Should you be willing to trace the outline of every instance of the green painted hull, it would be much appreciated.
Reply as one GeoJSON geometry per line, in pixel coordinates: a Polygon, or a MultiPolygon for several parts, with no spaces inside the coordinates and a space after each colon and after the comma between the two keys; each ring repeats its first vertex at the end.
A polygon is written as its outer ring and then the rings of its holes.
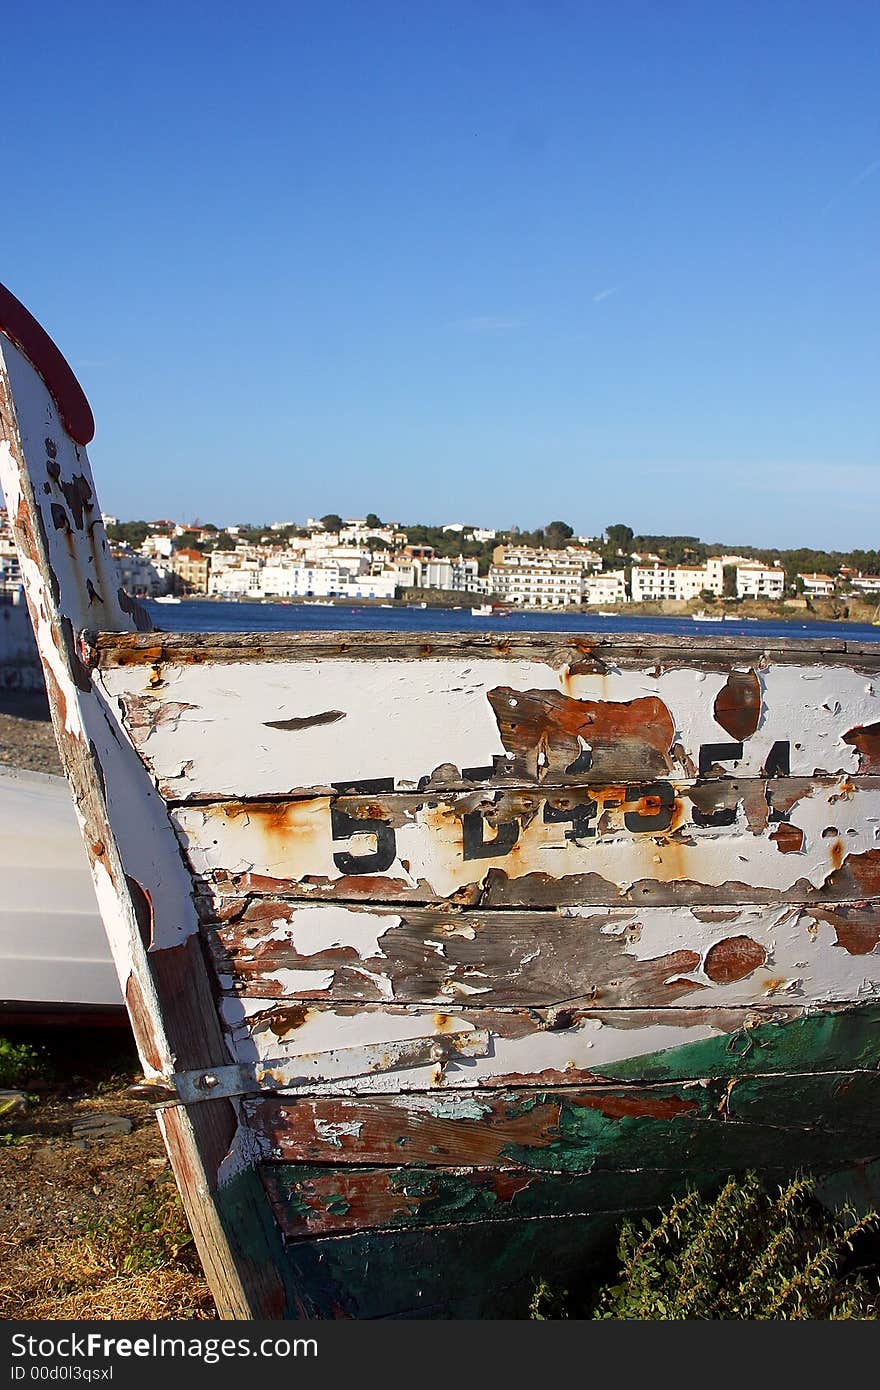
{"type": "MultiPolygon", "coordinates": [[[[274,1258],[282,1260],[291,1316],[523,1318],[538,1279],[574,1288],[596,1274],[611,1251],[623,1216],[649,1212],[691,1186],[710,1191],[731,1173],[753,1170],[770,1182],[799,1170],[822,1176],[829,1201],[880,1199],[880,1008],[867,1006],[760,1026],[614,1066],[616,1080],[600,1086],[514,1090],[481,1098],[489,1120],[516,1132],[532,1123],[533,1142],[502,1143],[491,1166],[456,1161],[456,1124],[465,1159],[472,1149],[474,1118],[449,1119],[451,1141],[440,1146],[433,1165],[419,1137],[408,1141],[418,1156],[407,1163],[406,1105],[387,1103],[388,1138],[401,1152],[398,1165],[370,1163],[369,1143],[362,1142],[357,1164],[275,1162],[262,1166],[262,1179],[284,1236],[274,1258]]],[[[236,1202],[235,1184],[222,1195],[231,1212],[236,1202]]]]}

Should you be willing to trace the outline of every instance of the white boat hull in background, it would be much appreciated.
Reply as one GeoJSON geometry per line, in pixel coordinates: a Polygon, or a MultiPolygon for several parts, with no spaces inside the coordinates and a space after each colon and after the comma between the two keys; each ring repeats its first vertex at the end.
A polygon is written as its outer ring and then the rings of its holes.
{"type": "Polygon", "coordinates": [[[0,1010],[5,1014],[39,1006],[47,1011],[108,1010],[121,1009],[123,1001],[98,910],[94,890],[66,779],[35,772],[0,767],[0,1010]]]}

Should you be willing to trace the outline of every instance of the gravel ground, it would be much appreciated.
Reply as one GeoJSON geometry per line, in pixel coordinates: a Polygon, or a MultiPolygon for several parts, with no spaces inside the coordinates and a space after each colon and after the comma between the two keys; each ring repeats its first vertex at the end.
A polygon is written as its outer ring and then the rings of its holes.
{"type": "Polygon", "coordinates": [[[47,773],[61,774],[62,770],[50,718],[45,693],[0,691],[0,764],[47,773]]]}
{"type": "Polygon", "coordinates": [[[128,1099],[125,1088],[141,1074],[127,1030],[57,1029],[4,1030],[12,1044],[25,1040],[41,1059],[26,1080],[27,1110],[0,1123],[0,1319],[211,1319],[217,1315],[191,1243],[179,1244],[185,1227],[156,1121],[148,1105],[128,1099]],[[79,1139],[74,1127],[86,1117],[124,1117],[131,1122],[130,1132],[107,1138],[79,1139]]]}

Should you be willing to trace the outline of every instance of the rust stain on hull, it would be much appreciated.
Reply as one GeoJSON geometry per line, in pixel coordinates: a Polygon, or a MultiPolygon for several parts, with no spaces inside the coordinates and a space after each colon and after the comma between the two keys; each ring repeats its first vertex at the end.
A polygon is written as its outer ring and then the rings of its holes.
{"type": "Polygon", "coordinates": [[[880,944],[880,905],[873,903],[835,908],[818,909],[814,912],[817,919],[825,921],[834,929],[837,939],[835,944],[851,955],[858,956],[871,954],[880,944]]]}
{"type": "Polygon", "coordinates": [[[599,776],[620,768],[621,763],[640,769],[647,778],[671,771],[671,752],[675,731],[672,716],[663,701],[653,696],[622,702],[582,700],[547,690],[515,690],[505,686],[488,691],[488,698],[496,718],[504,747],[513,757],[511,772],[540,780],[544,776],[592,770],[599,776]]]}
{"type": "MultiPolygon", "coordinates": [[[[804,833],[801,828],[787,823],[782,823],[771,833],[769,838],[776,843],[777,848],[781,854],[793,854],[798,853],[802,850],[804,843],[804,833]]],[[[839,862],[834,867],[839,867],[839,862]]]]}
{"type": "Polygon", "coordinates": [[[711,947],[707,952],[703,967],[706,974],[714,984],[729,984],[745,979],[766,963],[767,956],[766,949],[746,935],[728,937],[711,947]]]}
{"type": "Polygon", "coordinates": [[[760,722],[762,705],[760,680],[753,669],[746,672],[732,670],[714,702],[714,716],[717,723],[734,739],[740,742],[752,736],[757,730],[760,722]]]}
{"type": "Polygon", "coordinates": [[[864,773],[873,773],[880,772],[880,722],[851,729],[842,735],[843,742],[855,748],[859,755],[859,772],[864,773]]]}
{"type": "Polygon", "coordinates": [[[653,1096],[648,1092],[639,1092],[635,1087],[631,1093],[621,1092],[609,1094],[598,1092],[593,1095],[574,1098],[574,1104],[597,1110],[603,1115],[611,1119],[634,1118],[648,1118],[660,1120],[667,1120],[696,1112],[699,1107],[696,1101],[691,1101],[678,1097],[653,1096]]]}

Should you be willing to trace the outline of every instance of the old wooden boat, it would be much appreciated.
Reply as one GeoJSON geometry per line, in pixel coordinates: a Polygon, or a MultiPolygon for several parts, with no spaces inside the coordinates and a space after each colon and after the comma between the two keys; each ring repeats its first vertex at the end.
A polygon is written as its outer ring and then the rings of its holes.
{"type": "Polygon", "coordinates": [[[880,1038],[880,659],[877,647],[838,642],[521,635],[181,635],[154,631],[116,581],[87,457],[93,417],[69,366],[29,314],[6,292],[0,300],[0,464],[57,734],[145,1075],[207,1274],[223,1315],[258,1318],[521,1315],[541,1274],[566,1282],[608,1239],[623,1212],[646,1210],[675,1190],[753,1166],[769,1177],[805,1167],[870,1193],[877,1175],[880,1038]]]}

